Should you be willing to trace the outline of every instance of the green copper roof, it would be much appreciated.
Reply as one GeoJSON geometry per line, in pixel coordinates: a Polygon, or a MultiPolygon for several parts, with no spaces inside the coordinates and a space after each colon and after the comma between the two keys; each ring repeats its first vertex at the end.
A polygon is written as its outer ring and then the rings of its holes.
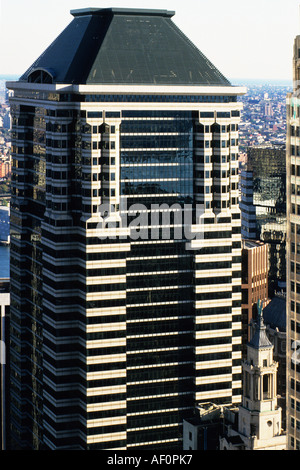
{"type": "Polygon", "coordinates": [[[175,12],[164,10],[145,10],[116,8],[104,9],[90,8],[71,11],[74,18],[68,26],[24,74],[20,80],[26,80],[35,81],[34,74],[38,69],[49,71],[54,83],[93,84],[179,85],[230,86],[229,82],[199,50],[191,42],[171,20],[175,12]]]}

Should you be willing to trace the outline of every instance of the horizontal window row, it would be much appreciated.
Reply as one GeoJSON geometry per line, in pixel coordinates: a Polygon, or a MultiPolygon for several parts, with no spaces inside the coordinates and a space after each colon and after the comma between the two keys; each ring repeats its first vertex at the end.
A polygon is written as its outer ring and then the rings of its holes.
{"type": "Polygon", "coordinates": [[[121,166],[128,164],[157,164],[162,163],[166,164],[168,163],[173,164],[175,163],[183,165],[186,164],[193,164],[193,153],[192,149],[179,149],[175,150],[146,150],[140,151],[120,150],[120,156],[121,166]]]}
{"type": "Polygon", "coordinates": [[[149,381],[153,380],[153,381],[157,380],[182,377],[190,377],[194,375],[194,370],[192,365],[186,364],[181,364],[177,365],[170,365],[167,367],[151,367],[143,369],[129,370],[127,372],[127,383],[136,382],[149,381]]]}
{"type": "MultiPolygon", "coordinates": [[[[161,318],[175,317],[177,316],[184,317],[183,319],[179,319],[178,322],[187,322],[188,325],[193,317],[193,303],[191,299],[187,302],[174,302],[167,304],[157,305],[159,304],[154,305],[148,304],[149,305],[127,307],[126,311],[127,313],[127,320],[136,321],[133,325],[129,324],[127,328],[131,327],[134,332],[134,328],[139,328],[139,327],[143,330],[143,324],[138,320],[143,319],[143,320],[147,319],[152,320],[152,319],[161,318]]],[[[189,330],[191,328],[185,327],[185,330],[189,330]]]]}
{"type": "Polygon", "coordinates": [[[114,371],[116,374],[117,372],[126,370],[126,360],[123,362],[109,362],[99,361],[99,363],[95,363],[89,364],[86,365],[86,372],[88,373],[92,373],[106,371],[114,371]]]}
{"type": "Polygon", "coordinates": [[[149,366],[156,365],[173,364],[185,362],[190,362],[194,361],[194,353],[192,344],[190,348],[184,348],[180,349],[176,348],[172,351],[165,350],[161,351],[154,351],[143,353],[139,351],[134,354],[129,354],[127,357],[127,368],[141,366],[149,366]]]}
{"type": "Polygon", "coordinates": [[[113,141],[82,141],[82,149],[85,150],[98,150],[96,149],[103,150],[110,150],[108,149],[115,150],[116,146],[116,145],[115,141],[111,140],[113,141]]]}
{"type": "Polygon", "coordinates": [[[209,346],[215,346],[227,344],[231,344],[232,342],[232,337],[230,336],[226,336],[228,337],[220,337],[204,338],[196,339],[195,344],[196,347],[209,346]]]}
{"type": "MultiPolygon", "coordinates": [[[[127,399],[127,394],[125,393],[114,393],[112,394],[103,394],[87,396],[85,399],[85,403],[89,404],[100,403],[108,403],[106,402],[112,403],[120,401],[123,401],[127,399]]],[[[111,440],[110,443],[111,445],[111,440]]]]}
{"type": "Polygon", "coordinates": [[[214,300],[227,299],[231,299],[232,297],[232,292],[230,291],[227,291],[223,292],[214,292],[200,293],[196,293],[196,300],[201,301],[214,300]]]}
{"type": "MultiPolygon", "coordinates": [[[[221,103],[236,102],[238,97],[229,95],[171,95],[167,94],[157,95],[158,94],[152,95],[149,94],[145,95],[139,94],[135,95],[129,94],[120,95],[114,94],[89,94],[84,96],[86,102],[163,102],[178,103],[187,102],[187,103],[208,102],[221,103]]],[[[191,115],[189,112],[159,111],[145,111],[144,113],[141,111],[133,112],[135,111],[123,111],[122,116],[124,117],[129,115],[131,117],[138,116],[147,117],[145,116],[156,117],[174,117],[187,115],[191,115]]],[[[226,113],[218,113],[219,117],[230,117],[230,113],[226,113]]],[[[237,113],[236,111],[232,111],[232,113],[237,113]]],[[[67,101],[69,101],[68,97],[67,101]]]]}
{"type": "Polygon", "coordinates": [[[195,263],[195,270],[206,271],[206,270],[219,269],[217,270],[224,269],[231,269],[232,265],[231,261],[215,261],[211,262],[205,261],[207,262],[199,263],[195,263]]]}
{"type": "Polygon", "coordinates": [[[196,309],[195,313],[197,316],[208,315],[218,315],[231,314],[232,312],[232,308],[230,307],[226,307],[222,306],[224,307],[210,307],[200,308],[196,309]]]}
{"type": "Polygon", "coordinates": [[[91,388],[110,387],[118,386],[126,384],[126,377],[110,377],[112,378],[89,380],[87,380],[85,384],[86,388],[91,389],[91,388]]]}
{"type": "MultiPolygon", "coordinates": [[[[143,442],[148,442],[155,445],[156,450],[159,446],[161,440],[163,446],[162,449],[165,449],[166,443],[163,441],[169,442],[168,449],[170,448],[170,444],[174,446],[174,440],[178,442],[178,437],[182,426],[181,422],[178,426],[171,427],[169,426],[162,428],[158,428],[146,430],[142,430],[130,431],[130,429],[127,430],[127,445],[143,442]]],[[[175,446],[177,450],[177,443],[175,446]]]]}
{"type": "Polygon", "coordinates": [[[232,327],[232,322],[211,322],[209,323],[204,323],[196,324],[196,331],[210,331],[222,329],[231,329],[232,327]]]}
{"type": "Polygon", "coordinates": [[[162,383],[161,382],[157,382],[145,384],[127,385],[127,397],[130,398],[137,397],[154,396],[173,393],[178,393],[186,391],[191,389],[191,380],[187,379],[188,380],[178,380],[166,381],[162,383]]]}
{"type": "Polygon", "coordinates": [[[197,385],[196,388],[196,392],[211,392],[219,390],[227,390],[232,388],[232,382],[230,381],[226,382],[210,383],[209,384],[197,385]]]}
{"type": "Polygon", "coordinates": [[[184,164],[159,166],[158,164],[150,164],[146,166],[135,165],[129,166],[121,166],[121,174],[120,178],[123,183],[126,180],[141,180],[156,179],[179,178],[177,179],[193,178],[193,167],[192,163],[182,163],[184,164]]]}
{"type": "Polygon", "coordinates": [[[212,140],[201,140],[195,139],[193,145],[195,149],[207,149],[211,148],[216,149],[222,149],[229,148],[232,146],[238,146],[238,139],[222,140],[216,140],[218,139],[212,140]]]}
{"type": "Polygon", "coordinates": [[[184,179],[179,179],[176,181],[161,181],[153,182],[149,181],[141,182],[127,182],[121,183],[120,187],[120,191],[122,195],[146,195],[150,194],[152,195],[161,194],[161,195],[174,193],[185,194],[193,195],[193,182],[192,178],[188,178],[184,179]]]}
{"type": "Polygon", "coordinates": [[[95,411],[87,412],[87,420],[101,419],[118,417],[125,416],[126,416],[127,412],[126,413],[126,408],[120,408],[118,409],[113,409],[107,410],[95,411]]]}
{"type": "Polygon", "coordinates": [[[138,289],[144,288],[169,286],[171,287],[175,285],[177,286],[184,285],[192,283],[191,275],[187,273],[180,272],[176,274],[169,274],[163,275],[161,274],[157,275],[149,276],[127,277],[127,289],[133,289],[140,288],[138,289]]]}
{"type": "Polygon", "coordinates": [[[170,120],[133,120],[135,121],[126,120],[121,123],[120,130],[121,134],[134,133],[173,133],[190,133],[193,129],[193,122],[190,120],[185,120],[174,119],[170,120]]]}
{"type": "Polygon", "coordinates": [[[206,369],[208,368],[197,370],[196,373],[196,377],[205,377],[217,375],[228,375],[232,374],[232,367],[215,367],[217,368],[212,368],[206,369]]]}
{"type": "Polygon", "coordinates": [[[162,258],[157,257],[153,259],[144,257],[142,260],[127,261],[127,273],[136,273],[140,275],[143,273],[147,273],[169,271],[180,271],[187,270],[191,269],[191,264],[192,260],[190,257],[162,258]]]}
{"type": "Polygon", "coordinates": [[[119,291],[126,290],[126,283],[105,283],[103,284],[90,284],[86,286],[86,292],[88,293],[107,292],[119,291]]]}
{"type": "Polygon", "coordinates": [[[190,298],[191,290],[188,286],[187,288],[181,287],[183,288],[174,289],[152,290],[140,292],[138,291],[131,292],[127,292],[127,304],[131,305],[138,304],[144,304],[155,302],[165,302],[186,299],[190,298]]]}
{"type": "Polygon", "coordinates": [[[187,149],[192,148],[191,136],[187,134],[179,134],[178,136],[174,136],[170,135],[166,136],[162,135],[148,136],[147,135],[143,136],[127,136],[121,135],[120,146],[123,149],[140,149],[147,148],[151,149],[162,148],[185,148],[187,149]]]}
{"type": "Polygon", "coordinates": [[[131,338],[133,339],[127,337],[127,351],[153,350],[158,349],[166,349],[174,347],[190,346],[192,342],[192,333],[186,333],[176,332],[173,334],[170,332],[163,335],[157,336],[158,335],[147,337],[144,336],[140,338],[138,337],[131,338]]]}
{"type": "Polygon", "coordinates": [[[160,413],[152,413],[147,415],[139,416],[127,416],[127,425],[129,429],[136,428],[140,428],[158,426],[165,426],[176,423],[180,423],[181,419],[179,412],[174,411],[170,412],[165,411],[160,413]]]}
{"type": "Polygon", "coordinates": [[[171,207],[174,204],[180,204],[182,208],[186,204],[192,204],[193,202],[192,193],[182,193],[180,194],[176,193],[170,194],[163,193],[165,194],[156,194],[150,195],[140,194],[136,195],[132,194],[128,195],[121,195],[121,201],[120,208],[125,207],[127,208],[132,206],[135,204],[141,204],[148,210],[146,211],[151,211],[153,204],[159,205],[166,204],[171,207]],[[125,206],[123,205],[128,204],[125,206]]]}
{"type": "Polygon", "coordinates": [[[151,413],[156,412],[160,410],[172,410],[180,408],[193,408],[193,393],[174,396],[146,398],[142,398],[138,400],[127,400],[127,413],[130,414],[136,413],[147,412],[151,413]]]}
{"type": "Polygon", "coordinates": [[[222,277],[208,277],[202,278],[198,277],[194,279],[195,285],[198,286],[200,285],[207,286],[218,284],[232,284],[232,277],[230,276],[224,276],[222,277]]]}

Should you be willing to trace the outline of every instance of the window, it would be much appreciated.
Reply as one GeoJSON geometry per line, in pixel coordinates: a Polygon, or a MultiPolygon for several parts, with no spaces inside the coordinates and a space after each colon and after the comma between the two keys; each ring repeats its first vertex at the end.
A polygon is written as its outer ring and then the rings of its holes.
{"type": "Polygon", "coordinates": [[[53,83],[53,76],[49,73],[47,71],[40,69],[36,69],[38,70],[34,70],[28,77],[28,82],[31,83],[53,83]]]}
{"type": "Polygon", "coordinates": [[[263,377],[263,399],[269,399],[270,397],[270,376],[269,374],[265,374],[263,377]]]}

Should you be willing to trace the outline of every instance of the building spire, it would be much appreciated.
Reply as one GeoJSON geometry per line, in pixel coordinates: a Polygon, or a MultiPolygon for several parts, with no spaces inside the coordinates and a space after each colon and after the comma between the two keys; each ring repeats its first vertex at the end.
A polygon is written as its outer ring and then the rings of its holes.
{"type": "Polygon", "coordinates": [[[271,343],[266,334],[266,327],[264,323],[263,316],[262,311],[263,313],[263,301],[259,299],[257,305],[258,312],[258,316],[256,330],[253,337],[249,343],[248,344],[249,346],[254,348],[256,349],[260,349],[273,347],[272,343],[271,343]]]}

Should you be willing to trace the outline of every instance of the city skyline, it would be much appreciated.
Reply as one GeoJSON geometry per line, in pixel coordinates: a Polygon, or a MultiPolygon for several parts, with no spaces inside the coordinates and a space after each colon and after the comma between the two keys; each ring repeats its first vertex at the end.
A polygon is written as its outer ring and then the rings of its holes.
{"type": "Polygon", "coordinates": [[[62,2],[56,0],[40,2],[36,0],[29,0],[25,3],[18,0],[1,0],[1,15],[0,42],[5,45],[0,51],[0,74],[22,74],[32,63],[71,21],[70,10],[89,7],[113,7],[166,9],[175,11],[174,22],[228,79],[263,79],[292,80],[292,51],[290,45],[300,30],[300,17],[299,0],[291,0],[287,3],[280,0],[271,1],[267,0],[245,2],[216,0],[213,4],[208,2],[193,2],[189,0],[183,4],[177,0],[166,0],[163,4],[157,0],[153,0],[150,4],[134,0],[116,0],[111,3],[92,0],[66,0],[62,2]],[[210,38],[213,24],[213,40],[210,38]]]}

